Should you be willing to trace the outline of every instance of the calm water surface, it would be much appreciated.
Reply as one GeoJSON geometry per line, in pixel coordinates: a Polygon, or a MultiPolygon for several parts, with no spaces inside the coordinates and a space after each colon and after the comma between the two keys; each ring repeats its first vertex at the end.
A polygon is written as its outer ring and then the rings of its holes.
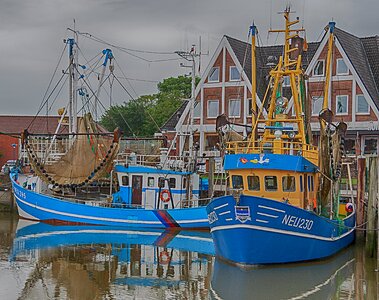
{"type": "Polygon", "coordinates": [[[214,257],[214,249],[210,235],[206,232],[183,231],[177,232],[130,230],[123,228],[88,226],[54,226],[20,220],[7,214],[0,214],[0,299],[178,299],[369,299],[378,299],[379,276],[377,260],[366,257],[361,243],[359,242],[330,259],[312,263],[262,267],[245,270],[223,263],[214,257]]]}

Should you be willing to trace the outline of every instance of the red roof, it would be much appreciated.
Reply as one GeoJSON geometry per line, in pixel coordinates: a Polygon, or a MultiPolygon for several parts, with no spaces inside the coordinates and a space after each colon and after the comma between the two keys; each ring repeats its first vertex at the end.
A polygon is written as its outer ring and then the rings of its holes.
{"type": "MultiPolygon", "coordinates": [[[[57,127],[61,116],[20,116],[4,115],[0,115],[0,133],[7,133],[18,134],[22,132],[27,129],[29,133],[39,134],[48,133],[55,133],[57,127]]],[[[61,126],[59,133],[68,133],[67,126],[61,126]]]]}

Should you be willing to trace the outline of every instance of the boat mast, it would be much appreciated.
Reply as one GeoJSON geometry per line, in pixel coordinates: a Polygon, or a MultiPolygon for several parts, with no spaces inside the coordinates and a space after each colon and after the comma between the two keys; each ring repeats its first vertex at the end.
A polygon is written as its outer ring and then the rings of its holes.
{"type": "MultiPolygon", "coordinates": [[[[251,108],[252,123],[253,127],[256,121],[257,114],[256,105],[256,35],[257,31],[256,27],[253,22],[253,24],[250,28],[251,34],[251,57],[252,65],[251,82],[252,86],[251,91],[252,100],[251,98],[252,103],[251,108]]],[[[251,137],[251,142],[254,147],[255,144],[255,132],[252,132],[251,137]]]]}
{"type": "MultiPolygon", "coordinates": [[[[324,110],[328,109],[329,105],[330,87],[331,68],[332,58],[332,54],[334,39],[334,31],[335,25],[336,23],[331,21],[330,23],[329,21],[329,31],[328,48],[326,66],[326,76],[325,81],[323,105],[322,110],[324,110]]],[[[322,129],[325,129],[326,122],[322,121],[321,123],[322,129]]]]}
{"type": "Polygon", "coordinates": [[[74,45],[77,45],[77,36],[76,39],[76,43],[74,38],[68,38],[67,42],[69,46],[69,134],[73,134],[77,133],[77,92],[78,72],[77,70],[78,52],[74,45]]]}
{"type": "Polygon", "coordinates": [[[294,38],[298,37],[299,32],[304,31],[304,28],[294,29],[290,27],[300,22],[298,18],[294,21],[290,21],[290,8],[288,8],[284,11],[285,25],[285,29],[275,30],[270,30],[270,32],[285,33],[284,54],[280,58],[278,64],[274,69],[270,71],[270,76],[274,79],[270,102],[268,115],[266,120],[257,120],[257,122],[265,122],[265,127],[263,137],[263,143],[267,141],[271,142],[273,140],[278,138],[277,134],[280,134],[280,138],[289,138],[288,134],[283,134],[280,128],[282,126],[277,126],[277,122],[286,123],[292,123],[296,124],[298,133],[292,138],[305,147],[306,147],[305,142],[306,143],[303,108],[300,102],[300,95],[298,87],[301,75],[303,74],[301,67],[302,56],[299,54],[296,59],[291,59],[291,53],[300,49],[297,47],[290,47],[290,41],[294,38]],[[287,103],[284,103],[284,99],[281,90],[281,86],[283,78],[288,76],[290,83],[295,111],[295,118],[290,118],[285,114],[285,110],[287,103]],[[274,130],[275,134],[270,133],[274,130]]]}
{"type": "Polygon", "coordinates": [[[98,105],[101,88],[103,84],[104,77],[107,63],[108,63],[108,59],[111,62],[114,57],[111,49],[106,49],[102,51],[102,53],[105,57],[104,61],[102,65],[103,66],[102,69],[100,77],[99,84],[95,97],[94,110],[95,119],[97,122],[98,118],[98,105]]]}

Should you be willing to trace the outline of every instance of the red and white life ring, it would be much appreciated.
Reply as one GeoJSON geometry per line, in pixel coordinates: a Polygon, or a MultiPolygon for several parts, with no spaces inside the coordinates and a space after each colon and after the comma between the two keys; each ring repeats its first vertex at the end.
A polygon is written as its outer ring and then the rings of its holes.
{"type": "Polygon", "coordinates": [[[160,196],[160,200],[165,203],[169,202],[170,198],[171,198],[170,191],[166,189],[165,189],[161,191],[160,196]]]}

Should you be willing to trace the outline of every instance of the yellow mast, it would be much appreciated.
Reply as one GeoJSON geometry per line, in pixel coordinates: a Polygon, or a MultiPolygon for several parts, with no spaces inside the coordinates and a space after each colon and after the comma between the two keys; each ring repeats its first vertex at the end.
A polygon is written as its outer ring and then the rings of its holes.
{"type": "MultiPolygon", "coordinates": [[[[252,68],[251,81],[252,87],[251,91],[252,97],[251,101],[252,101],[251,113],[252,117],[252,127],[255,124],[257,115],[256,102],[256,50],[256,40],[255,42],[257,30],[255,25],[254,24],[250,27],[251,33],[251,54],[252,68]]],[[[253,133],[251,137],[252,146],[253,145],[255,144],[255,134],[253,133]]]]}
{"type": "Polygon", "coordinates": [[[290,10],[289,8],[284,11],[285,25],[285,29],[279,30],[270,30],[270,32],[284,33],[285,35],[284,54],[280,57],[279,62],[276,68],[270,71],[270,76],[274,77],[274,82],[272,90],[269,109],[267,119],[264,121],[266,126],[263,137],[263,141],[273,140],[275,137],[271,132],[274,124],[279,121],[282,122],[298,124],[297,125],[298,134],[296,134],[295,139],[299,142],[304,144],[306,140],[305,137],[303,109],[300,103],[298,86],[300,75],[302,74],[301,63],[301,54],[294,60],[290,58],[291,53],[298,50],[298,47],[290,48],[290,43],[291,39],[298,37],[298,33],[305,30],[303,28],[299,29],[291,29],[292,26],[300,22],[298,19],[294,21],[290,21],[290,10]],[[276,102],[278,89],[281,82],[282,78],[288,76],[290,80],[290,83],[295,110],[295,118],[289,118],[286,116],[280,120],[276,117],[275,111],[277,107],[276,102]]]}
{"type": "MultiPolygon", "coordinates": [[[[332,51],[334,39],[334,34],[335,22],[329,22],[329,31],[328,48],[326,66],[326,73],[325,82],[323,103],[322,110],[327,109],[328,109],[328,102],[330,85],[331,69],[332,55],[332,51]]],[[[325,123],[323,120],[321,123],[322,129],[325,129],[325,123]]]]}

